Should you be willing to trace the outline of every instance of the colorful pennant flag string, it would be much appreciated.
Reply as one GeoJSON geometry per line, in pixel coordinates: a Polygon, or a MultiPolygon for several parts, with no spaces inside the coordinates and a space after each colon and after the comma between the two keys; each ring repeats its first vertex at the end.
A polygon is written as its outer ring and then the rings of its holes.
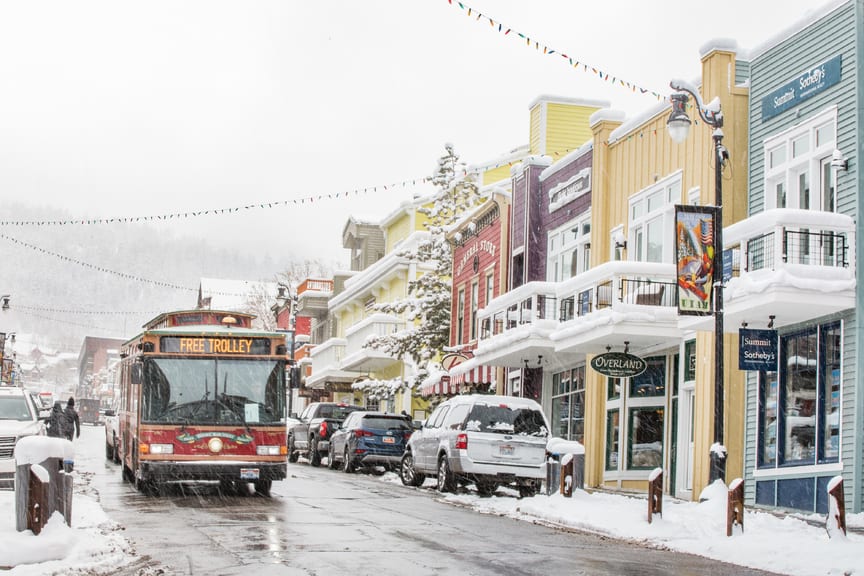
{"type": "Polygon", "coordinates": [[[635,93],[648,94],[654,96],[658,101],[668,98],[659,93],[647,89],[603,71],[591,65],[574,58],[563,52],[556,50],[525,34],[517,31],[487,15],[481,13],[459,1],[448,0],[448,4],[457,6],[460,10],[465,10],[468,16],[474,16],[476,21],[488,20],[491,28],[506,36],[511,33],[524,40],[527,47],[531,47],[545,55],[557,55],[566,61],[570,67],[577,69],[581,68],[583,72],[592,74],[604,81],[623,87],[635,93]]]}
{"type": "MultiPolygon", "coordinates": [[[[89,269],[108,274],[124,279],[152,285],[162,288],[167,288],[191,292],[198,292],[198,288],[187,287],[167,282],[157,281],[126,273],[119,272],[86,262],[45,249],[11,237],[4,234],[0,234],[0,238],[15,244],[42,254],[51,256],[66,262],[72,263],[89,269]]],[[[239,294],[216,292],[212,293],[227,296],[244,296],[239,294]]]]}
{"type": "Polygon", "coordinates": [[[0,220],[0,226],[56,226],[159,222],[170,221],[176,219],[227,214],[233,214],[245,211],[268,209],[287,206],[300,206],[317,201],[331,200],[364,194],[375,193],[380,190],[387,191],[400,186],[404,188],[432,181],[432,177],[422,177],[389,184],[355,189],[351,191],[346,191],[308,196],[300,198],[259,203],[236,207],[213,209],[206,209],[157,215],[122,217],[74,219],[66,220],[0,220]]]}

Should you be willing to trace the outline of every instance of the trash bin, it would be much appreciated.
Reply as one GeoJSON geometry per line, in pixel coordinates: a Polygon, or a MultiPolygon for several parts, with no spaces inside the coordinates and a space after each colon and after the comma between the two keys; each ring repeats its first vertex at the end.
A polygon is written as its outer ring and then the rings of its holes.
{"type": "Polygon", "coordinates": [[[73,471],[74,467],[74,461],[71,459],[65,458],[63,461],[63,471],[67,473],[71,473],[73,471]]]}

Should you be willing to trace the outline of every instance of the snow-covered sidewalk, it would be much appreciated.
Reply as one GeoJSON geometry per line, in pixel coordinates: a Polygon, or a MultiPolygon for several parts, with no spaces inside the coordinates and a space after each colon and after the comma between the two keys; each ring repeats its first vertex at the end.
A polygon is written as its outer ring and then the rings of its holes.
{"type": "MultiPolygon", "coordinates": [[[[500,489],[494,497],[481,497],[472,490],[444,496],[444,500],[482,512],[534,522],[542,522],[708,557],[761,569],[798,576],[821,576],[864,575],[864,536],[850,532],[849,537],[829,539],[824,526],[824,517],[816,515],[805,519],[746,510],[743,532],[737,529],[732,537],[726,537],[725,514],[726,488],[718,481],[704,493],[710,499],[699,504],[664,498],[662,517],[655,515],[652,524],[647,523],[647,499],[616,494],[575,490],[572,499],[557,495],[519,499],[513,491],[500,489]]],[[[5,573],[11,576],[35,576],[79,574],[88,576],[113,574],[136,561],[135,551],[122,534],[122,528],[106,516],[90,486],[88,472],[76,472],[72,527],[67,527],[59,515],[55,515],[40,535],[16,531],[14,492],[0,491],[0,567],[15,567],[5,573]]],[[[386,473],[379,480],[393,485],[392,490],[405,490],[395,473],[386,473]]],[[[848,525],[864,529],[864,513],[847,516],[848,525]]],[[[434,479],[428,479],[420,491],[434,487],[434,479]]]]}

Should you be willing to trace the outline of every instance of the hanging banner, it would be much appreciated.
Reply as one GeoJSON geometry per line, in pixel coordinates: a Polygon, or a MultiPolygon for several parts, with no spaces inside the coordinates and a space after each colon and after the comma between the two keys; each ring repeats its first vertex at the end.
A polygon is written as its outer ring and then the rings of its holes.
{"type": "Polygon", "coordinates": [[[719,221],[719,208],[707,206],[676,205],[675,217],[676,233],[675,247],[676,251],[676,261],[678,313],[686,315],[713,315],[712,290],[714,281],[715,223],[719,221]]]}
{"type": "Polygon", "coordinates": [[[739,369],[743,370],[776,372],[778,368],[778,336],[776,330],[764,329],[752,329],[740,328],[739,333],[739,369]]]}

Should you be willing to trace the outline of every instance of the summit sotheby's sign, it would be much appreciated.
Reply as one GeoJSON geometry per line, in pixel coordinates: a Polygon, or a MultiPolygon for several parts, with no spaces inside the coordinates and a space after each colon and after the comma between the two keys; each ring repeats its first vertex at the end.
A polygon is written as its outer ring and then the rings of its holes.
{"type": "Polygon", "coordinates": [[[739,333],[739,369],[755,371],[776,371],[778,366],[778,338],[776,330],[766,329],[750,329],[740,328],[739,333]]]}

